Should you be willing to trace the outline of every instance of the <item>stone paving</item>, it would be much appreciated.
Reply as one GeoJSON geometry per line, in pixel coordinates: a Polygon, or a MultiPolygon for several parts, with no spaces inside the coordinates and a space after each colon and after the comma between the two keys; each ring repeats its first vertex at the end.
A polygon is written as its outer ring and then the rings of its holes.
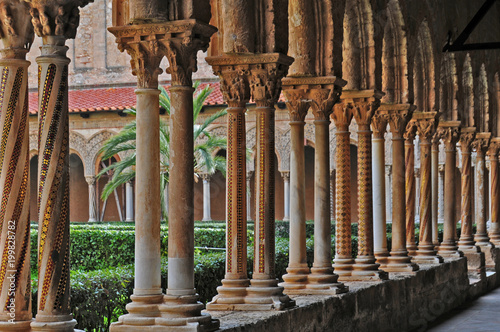
{"type": "Polygon", "coordinates": [[[493,291],[471,302],[463,304],[434,322],[428,331],[436,332],[445,331],[500,331],[500,287],[493,291]]]}

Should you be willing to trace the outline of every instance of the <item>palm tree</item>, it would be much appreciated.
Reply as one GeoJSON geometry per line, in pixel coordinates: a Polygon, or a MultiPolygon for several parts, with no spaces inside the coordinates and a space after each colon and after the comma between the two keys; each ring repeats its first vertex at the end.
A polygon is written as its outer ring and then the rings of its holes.
{"type": "MultiPolygon", "coordinates": [[[[201,173],[213,174],[218,170],[225,175],[226,169],[225,157],[214,155],[214,152],[220,149],[226,149],[227,141],[226,137],[212,136],[207,130],[208,126],[219,118],[227,114],[225,109],[207,117],[202,124],[197,125],[196,121],[203,107],[204,102],[213,90],[209,85],[198,91],[200,81],[194,83],[195,92],[193,100],[194,152],[194,175],[196,181],[201,173]]],[[[136,120],[128,124],[117,134],[108,139],[100,151],[102,155],[102,160],[106,160],[121,152],[125,157],[101,170],[97,177],[107,174],[113,175],[104,188],[101,197],[104,201],[111,195],[116,188],[135,178],[136,152],[136,120]]],[[[166,122],[160,119],[160,143],[161,199],[163,219],[167,220],[164,191],[169,179],[169,159],[170,151],[169,147],[170,139],[169,128],[166,122]]],[[[170,97],[164,87],[160,86],[160,105],[170,116],[170,97]]],[[[137,111],[133,108],[124,112],[135,115],[137,111]]]]}

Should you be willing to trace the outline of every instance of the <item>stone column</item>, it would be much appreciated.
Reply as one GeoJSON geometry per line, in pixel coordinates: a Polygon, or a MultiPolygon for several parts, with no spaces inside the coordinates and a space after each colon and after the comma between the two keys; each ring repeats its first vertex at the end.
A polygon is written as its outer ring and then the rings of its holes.
{"type": "Polygon", "coordinates": [[[387,125],[389,118],[388,111],[384,109],[385,105],[382,105],[375,113],[372,119],[373,138],[372,141],[372,150],[373,156],[372,161],[373,183],[373,218],[374,222],[373,226],[374,238],[374,252],[377,264],[385,264],[389,253],[387,247],[386,212],[386,194],[385,161],[385,136],[387,125]]]}
{"type": "Polygon", "coordinates": [[[39,181],[38,218],[39,228],[38,245],[38,307],[36,319],[31,325],[32,331],[45,331],[49,330],[72,331],[76,323],[72,316],[70,307],[69,252],[69,153],[68,90],[68,65],[70,61],[66,56],[68,48],[65,44],[66,40],[75,37],[79,19],[79,6],[84,6],[89,1],[46,1],[38,0],[31,2],[31,13],[34,29],[38,36],[42,37],[41,55],[37,58],[39,77],[39,152],[38,177],[39,181]]]}
{"type": "Polygon", "coordinates": [[[287,100],[291,121],[291,184],[292,188],[290,238],[290,264],[287,270],[288,274],[283,276],[285,289],[288,294],[338,294],[348,291],[342,283],[337,282],[338,276],[334,274],[331,262],[331,236],[329,156],[330,148],[329,131],[330,117],[334,105],[339,99],[340,91],[345,82],[335,77],[294,77],[283,79],[283,91],[287,100]],[[304,131],[304,120],[310,105],[313,109],[316,141],[315,158],[315,194],[314,261],[310,275],[306,260],[305,209],[305,188],[304,131]],[[292,237],[292,223],[295,217],[300,227],[295,226],[293,240],[292,237]],[[294,206],[298,206],[296,210],[292,210],[294,206]],[[296,252],[300,247],[300,253],[296,252]]]}
{"type": "Polygon", "coordinates": [[[85,179],[88,184],[89,202],[88,201],[89,207],[89,218],[88,222],[97,222],[98,220],[97,200],[96,189],[96,177],[94,176],[86,176],[85,179]]]}
{"type": "Polygon", "coordinates": [[[253,173],[253,171],[247,171],[246,180],[246,191],[247,195],[246,199],[247,219],[247,221],[251,221],[252,220],[251,215],[251,183],[250,183],[253,173]]]}
{"type": "Polygon", "coordinates": [[[210,187],[210,179],[211,175],[206,173],[201,174],[201,175],[203,182],[203,217],[202,221],[210,221],[212,220],[211,215],[211,208],[210,187]]]}
{"type": "Polygon", "coordinates": [[[354,261],[352,257],[351,230],[351,182],[350,143],[350,136],[349,127],[353,116],[352,105],[348,103],[342,103],[334,105],[334,111],[331,116],[334,122],[336,129],[336,183],[336,207],[335,211],[336,219],[336,252],[333,265],[335,273],[341,278],[346,278],[351,276],[352,268],[354,261]]]}
{"type": "Polygon", "coordinates": [[[472,182],[471,160],[472,146],[475,136],[475,128],[471,127],[466,128],[462,128],[460,135],[460,146],[462,158],[462,165],[461,188],[462,197],[461,204],[461,235],[458,243],[459,249],[465,253],[474,252],[480,252],[479,247],[475,246],[472,224],[473,224],[472,215],[472,206],[471,202],[472,188],[472,182]]]}
{"type": "Polygon", "coordinates": [[[488,248],[492,248],[493,246],[490,241],[487,231],[486,222],[487,211],[486,202],[486,192],[485,180],[486,176],[485,171],[485,155],[488,149],[491,137],[491,133],[477,133],[472,146],[476,153],[476,177],[477,185],[476,183],[477,192],[475,193],[476,203],[475,217],[477,228],[474,238],[476,245],[481,247],[482,251],[488,256],[489,250],[488,248]]]}
{"type": "Polygon", "coordinates": [[[435,133],[438,122],[438,112],[415,112],[413,116],[416,121],[416,124],[420,142],[421,153],[420,154],[420,170],[421,174],[420,181],[420,226],[418,250],[411,261],[418,264],[439,264],[443,262],[443,258],[437,255],[432,240],[432,234],[431,201],[432,197],[431,186],[431,140],[435,133]]]}
{"type": "Polygon", "coordinates": [[[414,152],[415,150],[414,141],[416,133],[416,125],[414,120],[410,120],[407,125],[404,136],[405,142],[405,177],[406,183],[405,188],[406,232],[406,246],[409,256],[415,256],[417,248],[415,238],[415,224],[416,200],[415,162],[414,152]]]}
{"type": "Polygon", "coordinates": [[[330,219],[332,222],[336,220],[335,211],[335,190],[336,174],[336,170],[331,168],[330,173],[330,200],[331,198],[330,205],[330,219]]]}
{"type": "Polygon", "coordinates": [[[134,213],[134,189],[131,181],[128,181],[126,184],[126,222],[134,222],[135,218],[134,213]]]}
{"type": "Polygon", "coordinates": [[[438,233],[438,205],[439,201],[438,197],[439,187],[438,178],[439,156],[439,148],[441,137],[437,131],[432,139],[431,160],[431,199],[432,209],[431,213],[432,221],[432,241],[435,246],[439,246],[438,233]]]}
{"type": "Polygon", "coordinates": [[[131,303],[126,307],[129,314],[120,317],[118,322],[112,324],[110,331],[128,331],[146,327],[155,329],[175,326],[186,331],[213,330],[218,329],[218,321],[213,321],[209,315],[200,313],[204,306],[199,302],[194,285],[194,253],[193,180],[193,92],[191,76],[196,67],[196,54],[198,50],[207,48],[210,36],[217,30],[213,27],[193,20],[134,25],[108,28],[114,34],[120,50],[127,50],[131,57],[132,72],[137,78],[137,131],[136,202],[135,285],[131,303]],[[169,215],[168,284],[167,295],[162,294],[160,263],[160,227],[161,209],[160,198],[159,103],[158,76],[161,72],[159,66],[164,54],[168,58],[170,66],[166,71],[172,75],[170,126],[171,130],[170,181],[170,197],[175,198],[175,204],[170,204],[169,215]]]}
{"type": "Polygon", "coordinates": [[[228,118],[227,125],[228,141],[227,145],[226,208],[226,244],[227,248],[226,255],[226,273],[221,286],[217,288],[218,293],[211,302],[206,305],[208,310],[234,310],[242,309],[238,306],[244,305],[249,281],[247,274],[247,220],[251,220],[247,209],[250,205],[247,188],[250,188],[250,179],[253,172],[246,172],[246,139],[245,120],[246,104],[250,98],[248,77],[239,73],[249,68],[236,62],[242,57],[235,58],[233,65],[222,65],[231,60],[226,57],[211,57],[206,60],[214,68],[214,73],[220,77],[221,83],[221,88],[225,101],[228,105],[228,118]]]}
{"type": "Polygon", "coordinates": [[[255,193],[256,205],[256,216],[254,232],[255,254],[253,274],[246,302],[262,310],[276,309],[280,310],[295,305],[294,301],[282,293],[283,287],[279,286],[275,273],[275,182],[274,177],[275,165],[274,161],[275,145],[275,138],[274,105],[279,97],[281,89],[281,79],[285,76],[289,65],[293,62],[292,58],[277,53],[275,54],[264,54],[256,57],[260,64],[250,70],[250,87],[252,99],[256,102],[256,167],[255,171],[256,181],[255,193]]]}
{"type": "Polygon", "coordinates": [[[500,149],[500,137],[496,137],[491,139],[490,146],[487,153],[490,164],[490,169],[491,183],[490,181],[491,199],[490,203],[491,209],[491,224],[489,232],[490,242],[496,246],[500,246],[500,191],[499,176],[498,153],[500,149]]]}
{"type": "Polygon", "coordinates": [[[283,221],[290,221],[290,172],[288,171],[280,171],[281,175],[283,179],[284,185],[284,214],[283,221]]]}
{"type": "Polygon", "coordinates": [[[438,169],[438,219],[438,223],[444,224],[444,181],[445,165],[443,164],[439,164],[438,169]]]}
{"type": "Polygon", "coordinates": [[[29,183],[30,170],[29,165],[28,80],[28,68],[31,63],[25,60],[26,54],[30,49],[34,36],[29,14],[29,6],[21,1],[1,1],[0,12],[1,21],[0,25],[3,48],[0,52],[0,70],[1,74],[0,91],[0,125],[4,132],[0,140],[0,187],[2,191],[2,204],[0,212],[0,251],[2,255],[0,273],[0,331],[30,331],[30,324],[32,319],[31,296],[30,246],[29,183]]]}
{"type": "Polygon", "coordinates": [[[415,219],[415,224],[417,221],[420,225],[420,208],[419,210],[420,205],[420,201],[421,197],[420,198],[421,178],[421,171],[420,167],[416,167],[414,172],[416,184],[416,195],[415,200],[416,204],[415,219]]]}
{"type": "Polygon", "coordinates": [[[488,197],[487,203],[488,201],[487,208],[487,226],[488,228],[491,224],[491,207],[492,209],[491,200],[491,185],[492,181],[491,172],[491,164],[490,159],[487,151],[486,155],[487,155],[485,166],[488,172],[488,183],[489,187],[487,190],[487,199],[488,197]]]}
{"type": "Polygon", "coordinates": [[[455,194],[457,189],[456,184],[455,170],[456,168],[456,145],[458,141],[460,132],[460,121],[444,121],[439,124],[438,129],[445,145],[446,160],[445,163],[445,180],[444,203],[444,227],[443,240],[438,249],[438,254],[443,257],[459,257],[464,256],[462,252],[458,251],[458,247],[455,240],[456,234],[456,205],[455,194]]]}
{"type": "MultiPolygon", "coordinates": [[[[285,85],[283,90],[287,103],[290,119],[290,183],[291,187],[290,198],[291,208],[290,212],[289,251],[289,261],[287,272],[283,277],[284,282],[282,285],[288,294],[293,294],[295,289],[302,289],[306,287],[308,276],[310,270],[307,264],[306,250],[305,201],[305,163],[304,140],[304,132],[305,118],[310,107],[310,102],[306,99],[307,89],[296,90],[285,85]]],[[[283,79],[284,82],[286,85],[287,79],[283,79]]]]}
{"type": "Polygon", "coordinates": [[[380,99],[383,94],[372,90],[367,90],[363,91],[357,91],[351,94],[344,92],[342,95],[349,99],[353,106],[353,115],[358,126],[358,235],[358,254],[349,280],[367,280],[372,281],[388,279],[387,273],[378,269],[379,265],[375,263],[374,249],[373,244],[373,211],[372,188],[372,148],[371,143],[372,135],[370,127],[372,117],[374,113],[378,108],[380,104],[380,99]]]}
{"type": "Polygon", "coordinates": [[[383,270],[388,272],[411,273],[418,270],[418,266],[412,262],[407,250],[406,207],[405,184],[406,177],[405,168],[405,142],[404,135],[408,122],[411,118],[413,111],[413,106],[405,104],[393,105],[389,111],[389,123],[392,136],[393,179],[392,184],[393,207],[392,212],[392,244],[390,256],[387,260],[387,264],[380,266],[383,270]]]}
{"type": "MultiPolygon", "coordinates": [[[[392,224],[392,194],[391,190],[387,190],[385,191],[386,211],[386,222],[391,222],[392,224]]],[[[392,188],[392,165],[385,165],[385,188],[392,188]]]]}

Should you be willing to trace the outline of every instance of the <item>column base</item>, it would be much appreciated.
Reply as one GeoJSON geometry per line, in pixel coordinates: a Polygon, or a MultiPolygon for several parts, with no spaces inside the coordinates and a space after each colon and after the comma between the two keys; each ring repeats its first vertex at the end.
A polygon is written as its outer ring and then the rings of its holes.
{"type": "Polygon", "coordinates": [[[410,257],[416,256],[416,253],[418,249],[417,245],[414,243],[412,244],[407,244],[407,246],[408,256],[412,256],[410,257]]]}
{"type": "Polygon", "coordinates": [[[137,332],[146,330],[151,331],[189,331],[198,332],[213,331],[219,329],[219,321],[212,319],[210,315],[200,313],[204,306],[198,300],[198,294],[190,295],[178,296],[158,294],[160,295],[142,296],[131,295],[132,303],[127,304],[126,308],[129,313],[120,317],[118,322],[112,324],[110,328],[110,332],[123,331],[137,332]]]}
{"type": "Polygon", "coordinates": [[[489,239],[490,237],[490,242],[496,246],[500,247],[500,223],[496,222],[497,223],[491,223],[490,230],[490,232],[488,233],[489,239]]]}
{"type": "Polygon", "coordinates": [[[474,245],[461,245],[459,244],[458,250],[462,251],[464,253],[480,253],[481,251],[481,249],[477,246],[473,244],[474,245]]]}
{"type": "Polygon", "coordinates": [[[444,261],[443,257],[440,256],[436,254],[432,255],[419,255],[412,257],[411,262],[416,264],[419,265],[433,265],[442,264],[444,261]]]}
{"type": "Polygon", "coordinates": [[[415,274],[413,273],[419,270],[419,266],[416,264],[411,262],[411,257],[406,255],[404,256],[392,256],[388,257],[387,263],[380,266],[380,269],[387,272],[391,273],[415,274]]]}
{"type": "Polygon", "coordinates": [[[287,273],[282,277],[284,282],[278,285],[285,288],[288,294],[290,290],[301,289],[305,288],[308,282],[308,277],[310,273],[310,268],[306,266],[304,267],[289,267],[286,269],[287,273]]]}
{"type": "Polygon", "coordinates": [[[489,236],[485,233],[479,234],[476,233],[474,236],[475,245],[478,246],[483,247],[492,246],[489,236]]]}
{"type": "Polygon", "coordinates": [[[20,331],[27,332],[31,331],[31,323],[34,322],[34,318],[33,320],[25,321],[17,321],[13,322],[3,321],[0,322],[0,332],[13,331],[20,331]]]}
{"type": "Polygon", "coordinates": [[[77,321],[73,319],[71,314],[69,315],[54,316],[50,315],[37,315],[36,319],[30,323],[31,329],[27,331],[52,332],[74,332],[77,321]]]}
{"type": "Polygon", "coordinates": [[[459,250],[458,246],[453,241],[450,243],[443,242],[437,249],[437,254],[443,257],[450,258],[456,258],[463,257],[463,252],[459,250]]]}
{"type": "Polygon", "coordinates": [[[382,265],[387,264],[388,257],[391,255],[389,253],[386,249],[385,251],[377,252],[375,252],[375,255],[376,263],[382,265]]]}
{"type": "Polygon", "coordinates": [[[247,288],[250,283],[249,279],[222,279],[222,286],[219,286],[217,289],[218,294],[206,305],[207,310],[235,310],[231,309],[231,305],[245,303],[245,297],[247,293],[247,288]]]}
{"type": "MultiPolygon", "coordinates": [[[[348,292],[348,287],[342,283],[338,282],[337,283],[339,276],[333,273],[333,268],[313,268],[311,270],[311,274],[308,273],[306,283],[294,284],[287,281],[278,285],[284,287],[286,294],[293,295],[336,295],[348,292]]],[[[285,281],[285,276],[283,278],[285,281]]]]}
{"type": "Polygon", "coordinates": [[[334,260],[333,269],[334,267],[334,273],[339,276],[339,278],[351,275],[354,263],[354,259],[350,258],[336,257],[334,260]]]}
{"type": "Polygon", "coordinates": [[[343,276],[339,275],[339,280],[342,281],[380,281],[388,279],[388,275],[386,271],[379,270],[379,264],[375,263],[375,256],[359,256],[355,260],[355,262],[352,266],[351,276],[343,276]]]}

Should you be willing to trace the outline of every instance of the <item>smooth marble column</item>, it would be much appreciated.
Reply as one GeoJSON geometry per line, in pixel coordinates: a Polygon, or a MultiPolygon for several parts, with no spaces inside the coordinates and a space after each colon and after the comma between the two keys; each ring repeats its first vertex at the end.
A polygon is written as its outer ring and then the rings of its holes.
{"type": "Polygon", "coordinates": [[[414,120],[410,120],[406,128],[404,136],[405,140],[405,187],[406,231],[406,245],[409,256],[414,256],[417,249],[415,237],[415,224],[416,202],[415,160],[414,152],[415,150],[414,141],[416,133],[416,125],[414,120]]]}
{"type": "Polygon", "coordinates": [[[11,11],[15,9],[12,19],[17,23],[14,27],[2,18],[0,25],[1,31],[13,31],[13,35],[4,32],[1,36],[3,46],[0,52],[0,127],[4,129],[0,142],[0,184],[2,200],[2,207],[0,211],[0,250],[1,254],[0,283],[0,331],[30,331],[30,324],[32,319],[30,246],[30,180],[29,141],[28,68],[30,64],[25,58],[33,40],[33,30],[31,26],[28,8],[20,2],[2,2],[2,9],[11,11]]]}
{"type": "Polygon", "coordinates": [[[444,190],[445,186],[444,182],[445,166],[444,164],[439,164],[438,169],[438,219],[438,223],[443,224],[444,222],[444,190]]]}
{"type": "Polygon", "coordinates": [[[392,223],[392,194],[391,190],[387,190],[387,188],[392,188],[392,165],[385,165],[385,184],[386,192],[385,190],[386,211],[386,223],[392,223]]]}
{"type": "Polygon", "coordinates": [[[211,215],[211,208],[210,187],[210,176],[212,175],[208,174],[205,173],[201,175],[203,183],[203,216],[202,221],[210,221],[212,220],[211,215]]]}
{"type": "Polygon", "coordinates": [[[387,247],[386,212],[386,193],[385,162],[385,136],[387,124],[389,117],[388,112],[378,109],[373,117],[372,122],[373,135],[372,142],[372,150],[373,196],[373,212],[374,252],[377,264],[385,264],[389,253],[387,247]]]}
{"type": "Polygon", "coordinates": [[[89,201],[88,200],[89,208],[89,218],[88,222],[94,222],[98,221],[97,217],[98,213],[97,208],[96,182],[96,177],[94,176],[86,176],[85,178],[88,185],[89,201]]]}
{"type": "Polygon", "coordinates": [[[131,181],[130,181],[128,182],[127,182],[125,187],[126,191],[126,222],[134,222],[135,218],[134,213],[134,190],[133,185],[131,181]]]}
{"type": "Polygon", "coordinates": [[[438,233],[438,223],[439,185],[438,181],[439,155],[439,151],[440,139],[439,132],[436,133],[432,140],[431,159],[431,199],[432,209],[431,213],[432,227],[432,241],[435,246],[439,246],[438,233]]]}
{"type": "Polygon", "coordinates": [[[445,180],[444,203],[444,225],[443,240],[438,249],[438,254],[443,257],[459,257],[464,256],[462,252],[458,251],[458,247],[455,240],[456,234],[456,202],[455,197],[457,186],[456,187],[457,180],[455,175],[456,173],[456,156],[457,152],[456,147],[459,138],[460,128],[460,122],[448,121],[444,121],[439,124],[438,129],[441,133],[445,148],[446,159],[445,164],[445,180]]]}
{"type": "Polygon", "coordinates": [[[411,259],[408,254],[407,245],[406,220],[406,207],[405,184],[406,177],[405,168],[405,142],[404,135],[408,122],[411,118],[413,109],[410,105],[405,104],[393,105],[389,112],[389,123],[392,136],[393,181],[392,182],[393,203],[392,216],[392,243],[390,255],[384,265],[380,265],[382,270],[392,273],[412,273],[418,269],[417,265],[411,262],[411,259]]]}
{"type": "Polygon", "coordinates": [[[486,175],[485,172],[485,155],[488,149],[491,133],[478,133],[474,142],[473,143],[473,147],[476,152],[476,190],[475,194],[476,202],[475,218],[477,227],[476,232],[474,236],[474,240],[477,246],[480,246],[482,251],[487,255],[488,248],[492,248],[493,246],[487,233],[486,221],[487,211],[486,201],[487,197],[487,188],[485,184],[486,175]]]}
{"type": "Polygon", "coordinates": [[[420,170],[421,174],[420,181],[420,226],[418,250],[411,261],[418,264],[438,264],[443,263],[443,258],[437,255],[432,240],[432,224],[431,211],[432,207],[431,202],[432,198],[431,183],[431,140],[436,130],[438,119],[436,112],[414,112],[414,118],[416,121],[417,129],[419,136],[421,153],[420,154],[420,170]]]}
{"type": "Polygon", "coordinates": [[[253,173],[253,171],[247,171],[246,179],[247,193],[246,201],[247,217],[247,221],[252,221],[251,212],[251,181],[250,183],[253,173]]]}
{"type": "Polygon", "coordinates": [[[284,185],[284,212],[283,221],[290,221],[290,172],[288,171],[280,171],[281,175],[283,179],[284,185]]]}

